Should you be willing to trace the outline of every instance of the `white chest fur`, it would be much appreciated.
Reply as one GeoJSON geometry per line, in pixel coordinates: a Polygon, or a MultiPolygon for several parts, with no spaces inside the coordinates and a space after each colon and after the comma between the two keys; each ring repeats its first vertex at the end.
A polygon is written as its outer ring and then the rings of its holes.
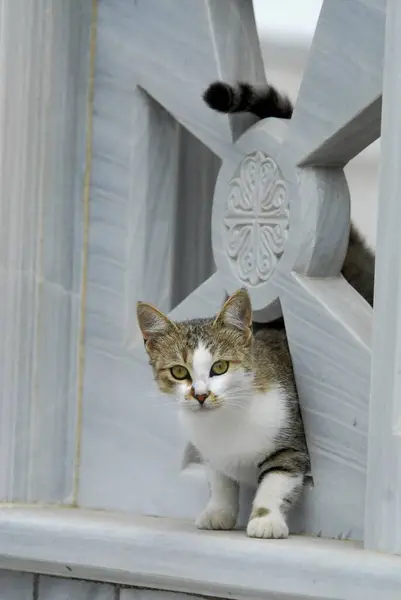
{"type": "Polygon", "coordinates": [[[199,410],[194,412],[183,409],[180,412],[180,420],[188,438],[201,454],[205,461],[209,462],[213,468],[243,483],[254,485],[257,473],[257,462],[269,453],[274,451],[274,441],[279,431],[285,424],[287,413],[284,392],[278,387],[264,394],[259,394],[252,397],[247,404],[241,407],[224,407],[213,410],[199,410]]]}

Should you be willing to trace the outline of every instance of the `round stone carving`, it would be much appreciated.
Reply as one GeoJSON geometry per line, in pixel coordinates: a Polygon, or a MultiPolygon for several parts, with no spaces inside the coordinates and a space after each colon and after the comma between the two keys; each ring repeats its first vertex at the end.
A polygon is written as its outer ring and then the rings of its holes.
{"type": "Polygon", "coordinates": [[[287,187],[277,164],[271,157],[258,150],[246,156],[237,169],[229,183],[230,189],[224,212],[225,248],[233,269],[240,280],[253,286],[266,282],[273,273],[283,251],[288,234],[289,216],[287,187]]]}

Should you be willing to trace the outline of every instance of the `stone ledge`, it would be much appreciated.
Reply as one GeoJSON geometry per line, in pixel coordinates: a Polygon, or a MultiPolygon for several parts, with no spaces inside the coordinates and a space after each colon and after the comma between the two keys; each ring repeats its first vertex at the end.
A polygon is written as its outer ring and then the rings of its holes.
{"type": "Polygon", "coordinates": [[[295,536],[287,540],[250,540],[241,532],[199,532],[189,523],[169,519],[133,516],[96,511],[60,508],[4,507],[0,509],[0,568],[123,584],[135,586],[244,600],[278,597],[285,599],[374,600],[394,600],[399,597],[401,586],[401,558],[383,555],[363,550],[359,544],[295,536]]]}

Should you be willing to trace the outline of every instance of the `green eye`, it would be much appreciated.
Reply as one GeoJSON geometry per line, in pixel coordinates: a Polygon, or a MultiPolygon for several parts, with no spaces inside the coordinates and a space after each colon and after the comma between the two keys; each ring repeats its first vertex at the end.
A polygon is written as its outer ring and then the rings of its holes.
{"type": "Polygon", "coordinates": [[[229,367],[229,362],[224,360],[218,360],[212,365],[210,374],[212,375],[210,376],[217,376],[222,375],[227,372],[227,371],[229,367]]]}
{"type": "Polygon", "coordinates": [[[174,365],[170,370],[171,374],[176,380],[180,380],[189,379],[190,377],[188,370],[184,367],[180,365],[174,365]]]}

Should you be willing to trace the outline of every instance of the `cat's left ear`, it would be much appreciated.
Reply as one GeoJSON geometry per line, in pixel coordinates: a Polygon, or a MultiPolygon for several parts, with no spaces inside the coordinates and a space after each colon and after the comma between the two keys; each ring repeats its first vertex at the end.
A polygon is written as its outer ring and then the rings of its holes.
{"type": "Polygon", "coordinates": [[[242,288],[233,294],[227,299],[215,320],[214,324],[221,324],[238,329],[245,332],[251,331],[252,325],[252,309],[249,295],[246,289],[242,288]]]}
{"type": "Polygon", "coordinates": [[[143,336],[145,343],[157,336],[165,334],[170,328],[175,327],[174,321],[172,321],[158,309],[151,304],[143,302],[137,302],[137,320],[143,336]]]}

